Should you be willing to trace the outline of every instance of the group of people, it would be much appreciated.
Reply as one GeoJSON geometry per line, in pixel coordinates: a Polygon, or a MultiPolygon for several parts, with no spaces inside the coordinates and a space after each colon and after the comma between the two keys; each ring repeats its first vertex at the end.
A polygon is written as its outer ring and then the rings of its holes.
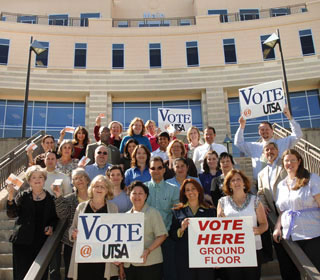
{"type": "Polygon", "coordinates": [[[223,144],[215,143],[216,130],[209,126],[204,129],[204,144],[199,130],[192,126],[187,133],[188,143],[184,143],[174,135],[158,130],[154,121],[150,120],[145,124],[141,118],[133,118],[126,135],[122,138],[122,124],[114,120],[107,126],[101,126],[101,118],[97,117],[94,131],[95,143],[90,144],[88,131],[83,127],[77,127],[72,140],[64,140],[65,130],[61,131],[56,148],[53,136],[47,135],[42,138],[43,153],[34,158],[31,151],[27,152],[30,167],[26,171],[27,188],[17,192],[13,185],[8,185],[7,215],[12,218],[17,217],[15,230],[10,238],[13,248],[13,267],[14,279],[23,279],[46,239],[53,231],[59,219],[67,218],[67,228],[45,274],[44,279],[50,274],[50,279],[60,279],[60,264],[62,251],[65,265],[65,279],[107,279],[150,280],[254,279],[260,279],[261,265],[264,261],[262,235],[269,232],[267,217],[271,212],[279,217],[273,233],[273,237],[283,279],[298,279],[300,274],[281,244],[281,238],[295,240],[319,271],[320,267],[318,254],[320,247],[320,180],[318,175],[309,173],[304,167],[302,157],[292,148],[302,135],[300,127],[292,118],[289,111],[285,108],[284,113],[289,120],[292,130],[291,136],[283,139],[274,139],[272,125],[264,121],[258,126],[262,142],[249,143],[244,140],[245,119],[239,117],[240,126],[235,136],[235,145],[253,160],[253,182],[243,172],[235,168],[236,163],[223,144]],[[258,267],[204,268],[189,268],[188,227],[190,219],[197,217],[237,217],[252,216],[258,267]],[[78,216],[82,213],[131,213],[144,212],[144,250],[141,256],[143,263],[75,263],[75,247],[78,231],[78,216]],[[83,155],[90,159],[88,164],[82,160],[83,155]],[[60,179],[61,183],[55,186],[56,179],[60,179]]]}

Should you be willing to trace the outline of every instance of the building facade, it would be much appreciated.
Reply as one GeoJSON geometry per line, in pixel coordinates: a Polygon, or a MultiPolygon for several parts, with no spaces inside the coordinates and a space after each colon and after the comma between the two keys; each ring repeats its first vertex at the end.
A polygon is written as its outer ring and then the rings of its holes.
{"type": "MultiPolygon", "coordinates": [[[[201,129],[207,125],[215,126],[217,133],[217,142],[222,142],[226,135],[233,136],[238,126],[237,120],[240,114],[238,89],[255,84],[282,79],[280,55],[277,47],[264,60],[262,42],[279,28],[286,67],[293,114],[303,127],[320,128],[319,90],[320,86],[320,1],[304,2],[293,0],[266,1],[262,0],[217,1],[213,0],[102,0],[81,1],[77,0],[61,1],[36,0],[32,1],[15,0],[11,1],[1,0],[0,40],[0,137],[19,137],[21,133],[22,115],[30,37],[42,43],[47,50],[39,55],[32,54],[27,132],[27,136],[41,129],[45,129],[56,136],[65,125],[86,125],[92,137],[95,119],[100,112],[107,113],[103,123],[115,120],[122,122],[126,129],[134,116],[157,120],[158,107],[192,108],[193,123],[201,129]]],[[[247,121],[246,137],[251,140],[257,140],[257,124],[262,118],[247,121]]],[[[279,114],[266,119],[288,127],[286,120],[279,114]]]]}

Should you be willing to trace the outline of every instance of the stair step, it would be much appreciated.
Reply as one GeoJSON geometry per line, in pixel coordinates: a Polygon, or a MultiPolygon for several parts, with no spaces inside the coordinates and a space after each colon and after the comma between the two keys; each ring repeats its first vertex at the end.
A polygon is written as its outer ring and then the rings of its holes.
{"type": "Polygon", "coordinates": [[[12,243],[5,241],[1,241],[0,244],[0,254],[12,253],[12,243]]]}
{"type": "Polygon", "coordinates": [[[0,220],[4,220],[9,219],[7,215],[6,210],[1,210],[0,213],[0,220]]]}
{"type": "Polygon", "coordinates": [[[279,264],[277,259],[274,260],[269,262],[262,265],[261,274],[264,277],[271,277],[280,275],[280,271],[279,264]]]}
{"type": "Polygon", "coordinates": [[[0,254],[0,267],[3,268],[12,268],[12,254],[0,254]]]}
{"type": "Polygon", "coordinates": [[[13,269],[11,268],[0,268],[0,279],[3,280],[12,280],[13,278],[13,269]]]}
{"type": "Polygon", "coordinates": [[[0,241],[6,241],[8,242],[11,235],[12,235],[13,231],[14,230],[6,230],[0,229],[0,241]]]}
{"type": "Polygon", "coordinates": [[[13,219],[1,220],[0,218],[0,229],[6,230],[7,229],[13,229],[15,222],[15,220],[13,219]]]}

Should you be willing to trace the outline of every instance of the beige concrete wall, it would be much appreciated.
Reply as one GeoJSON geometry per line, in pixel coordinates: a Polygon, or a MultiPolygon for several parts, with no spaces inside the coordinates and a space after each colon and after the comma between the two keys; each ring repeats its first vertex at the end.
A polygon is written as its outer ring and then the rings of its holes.
{"type": "Polygon", "coordinates": [[[6,154],[16,147],[24,141],[24,139],[21,140],[20,138],[0,138],[0,157],[4,156],[6,154]]]}

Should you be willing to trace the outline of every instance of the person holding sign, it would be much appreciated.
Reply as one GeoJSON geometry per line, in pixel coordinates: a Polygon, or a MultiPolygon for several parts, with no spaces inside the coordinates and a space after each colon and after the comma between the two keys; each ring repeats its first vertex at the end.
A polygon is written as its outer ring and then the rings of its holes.
{"type": "Polygon", "coordinates": [[[290,239],[298,244],[309,258],[315,267],[320,271],[320,260],[319,256],[320,248],[320,177],[316,174],[310,174],[304,167],[303,159],[299,153],[293,149],[287,149],[282,156],[282,163],[288,175],[285,179],[280,182],[278,186],[278,192],[276,202],[276,206],[279,208],[280,212],[273,234],[274,241],[279,243],[281,238],[290,239]]]}
{"type": "Polygon", "coordinates": [[[163,272],[162,264],[163,259],[160,245],[166,240],[168,234],[161,215],[158,210],[148,205],[146,201],[149,195],[149,188],[140,181],[134,181],[128,188],[130,195],[130,199],[133,205],[132,209],[127,213],[144,212],[144,250],[142,255],[143,263],[125,263],[125,272],[127,280],[162,280],[163,272]]]}
{"type": "Polygon", "coordinates": [[[257,252],[257,257],[258,267],[242,267],[226,268],[225,273],[228,279],[259,280],[261,275],[262,247],[261,234],[268,230],[268,224],[263,205],[255,195],[250,194],[250,181],[240,170],[232,169],[227,175],[224,180],[223,190],[226,195],[219,200],[217,209],[218,217],[238,217],[251,216],[253,220],[253,231],[255,235],[255,244],[257,252]]]}
{"type": "Polygon", "coordinates": [[[60,155],[60,157],[57,162],[57,169],[58,171],[67,175],[71,178],[71,176],[72,170],[77,168],[79,160],[74,158],[72,158],[72,156],[74,149],[72,142],[72,140],[63,140],[59,147],[58,151],[58,155],[60,155]]]}
{"type": "Polygon", "coordinates": [[[159,148],[159,145],[157,140],[158,134],[159,132],[160,134],[160,129],[156,127],[156,125],[155,121],[151,120],[148,120],[145,125],[147,132],[147,133],[145,136],[149,139],[152,149],[153,150],[149,152],[153,152],[159,148]]]}
{"type": "MultiPolygon", "coordinates": [[[[117,213],[118,210],[116,205],[108,201],[113,198],[112,185],[109,179],[102,175],[99,175],[94,178],[89,187],[88,192],[89,200],[85,202],[80,203],[77,208],[74,216],[72,226],[70,227],[69,234],[70,241],[76,242],[78,231],[77,227],[78,223],[78,217],[80,213],[95,213],[99,214],[108,213],[117,213]]],[[[73,246],[72,254],[68,276],[70,278],[81,280],[93,279],[96,280],[104,280],[105,278],[108,280],[117,280],[118,271],[116,265],[109,263],[75,263],[75,253],[76,243],[73,246]]]]}
{"type": "Polygon", "coordinates": [[[188,144],[185,145],[187,152],[187,157],[191,159],[193,159],[194,150],[198,147],[202,145],[202,144],[200,141],[201,135],[200,137],[200,132],[198,128],[194,126],[193,126],[189,128],[187,132],[187,136],[188,144]]]}
{"type": "Polygon", "coordinates": [[[244,137],[244,132],[246,121],[243,115],[239,118],[240,125],[235,135],[234,143],[240,150],[248,156],[252,158],[253,174],[254,179],[257,180],[258,173],[266,166],[266,159],[262,156],[263,148],[267,142],[275,142],[278,146],[279,150],[279,154],[282,154],[285,150],[294,146],[299,140],[302,136],[301,126],[294,120],[286,105],[282,111],[289,121],[292,132],[291,135],[285,138],[277,139],[273,139],[273,128],[271,123],[265,121],[261,123],[258,128],[258,132],[262,139],[262,142],[245,142],[244,137]]]}
{"type": "Polygon", "coordinates": [[[189,268],[188,227],[189,223],[189,219],[204,217],[216,217],[216,210],[211,207],[204,199],[204,192],[202,187],[195,179],[186,179],[182,184],[180,188],[180,200],[181,204],[173,210],[173,215],[172,224],[170,230],[170,235],[176,242],[176,250],[175,254],[177,273],[177,280],[198,280],[207,279],[214,280],[214,268],[189,268]]]}

